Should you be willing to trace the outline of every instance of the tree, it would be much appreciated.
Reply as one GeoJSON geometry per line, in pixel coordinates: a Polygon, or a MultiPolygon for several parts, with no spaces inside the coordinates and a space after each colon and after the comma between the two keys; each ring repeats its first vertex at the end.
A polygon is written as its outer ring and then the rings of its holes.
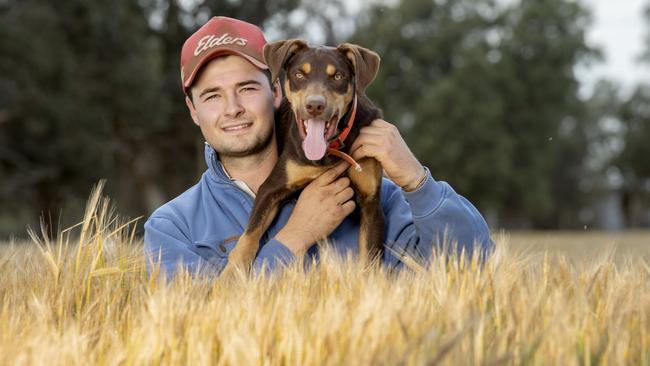
{"type": "MultiPolygon", "coordinates": [[[[643,214],[650,206],[650,166],[645,158],[650,154],[650,106],[650,83],[646,82],[638,84],[630,97],[622,104],[619,115],[624,124],[624,132],[623,136],[624,148],[620,155],[613,162],[622,170],[624,178],[624,206],[628,226],[635,227],[642,225],[650,225],[650,220],[643,218],[643,214]]],[[[645,44],[645,50],[640,59],[650,65],[650,3],[645,8],[646,29],[645,44]]]]}
{"type": "Polygon", "coordinates": [[[579,133],[559,134],[569,121],[581,121],[584,106],[577,96],[578,82],[573,72],[575,64],[594,54],[585,44],[584,34],[589,22],[589,15],[579,3],[564,0],[522,1],[505,8],[493,1],[448,0],[435,2],[400,2],[394,7],[373,6],[360,21],[354,40],[378,51],[383,58],[379,77],[369,90],[369,95],[382,106],[388,119],[396,121],[421,160],[430,167],[435,177],[446,180],[493,218],[498,212],[506,225],[550,226],[559,224],[553,217],[554,211],[569,195],[577,193],[578,178],[586,150],[579,133]],[[559,188],[570,190],[557,196],[559,188]]]}
{"type": "Polygon", "coordinates": [[[152,210],[190,186],[204,169],[200,132],[192,123],[184,103],[180,85],[179,60],[182,43],[197,26],[216,12],[261,24],[270,17],[291,10],[297,0],[284,0],[270,4],[260,1],[256,4],[228,1],[195,2],[191,7],[181,6],[179,1],[133,1],[93,2],[74,0],[58,3],[41,0],[9,1],[0,4],[0,172],[2,178],[0,188],[0,235],[23,230],[25,223],[36,224],[41,213],[57,217],[62,212],[71,219],[62,221],[66,225],[80,217],[89,190],[99,179],[107,178],[107,194],[115,200],[122,213],[132,216],[148,215],[152,210]]]}
{"type": "Polygon", "coordinates": [[[508,32],[504,36],[500,49],[502,60],[498,65],[501,75],[505,76],[497,88],[503,91],[502,98],[506,104],[504,115],[508,133],[515,141],[514,153],[512,158],[513,170],[506,199],[508,210],[515,215],[528,217],[536,227],[556,227],[562,223],[556,220],[559,208],[566,206],[567,199],[576,202],[572,197],[579,197],[579,179],[587,150],[583,130],[585,106],[578,96],[578,82],[574,70],[578,64],[592,59],[599,54],[585,44],[585,34],[590,21],[589,12],[578,2],[559,0],[522,1],[509,9],[506,19],[508,32]],[[577,124],[573,134],[565,134],[566,127],[573,123],[577,124]]]}
{"type": "Polygon", "coordinates": [[[468,197],[483,209],[498,210],[507,188],[501,178],[510,175],[509,159],[513,142],[503,129],[503,104],[492,86],[496,77],[493,37],[499,30],[501,20],[498,7],[491,1],[474,1],[454,0],[441,2],[400,2],[395,8],[375,7],[361,20],[354,40],[375,50],[382,56],[380,75],[369,90],[369,95],[383,107],[388,120],[397,123],[418,157],[431,169],[434,177],[448,181],[462,194],[468,197]]]}
{"type": "Polygon", "coordinates": [[[642,213],[650,207],[650,166],[646,160],[650,153],[650,106],[650,85],[640,84],[630,98],[622,104],[620,116],[624,126],[624,132],[623,136],[624,148],[620,155],[614,162],[622,171],[624,179],[624,207],[628,226],[637,227],[643,224],[648,225],[650,222],[643,222],[642,213]]]}
{"type": "Polygon", "coordinates": [[[54,215],[67,208],[81,209],[90,186],[101,178],[108,178],[111,183],[111,192],[124,202],[129,202],[118,182],[129,180],[136,184],[142,175],[138,168],[139,144],[159,118],[156,106],[158,83],[155,77],[155,61],[152,56],[146,19],[137,3],[125,0],[109,3],[70,0],[60,4],[32,0],[15,3],[2,14],[2,31],[9,35],[2,40],[3,58],[1,83],[6,93],[3,99],[6,116],[2,143],[4,156],[21,158],[2,160],[4,173],[9,177],[3,185],[2,204],[30,214],[43,210],[54,215]]]}

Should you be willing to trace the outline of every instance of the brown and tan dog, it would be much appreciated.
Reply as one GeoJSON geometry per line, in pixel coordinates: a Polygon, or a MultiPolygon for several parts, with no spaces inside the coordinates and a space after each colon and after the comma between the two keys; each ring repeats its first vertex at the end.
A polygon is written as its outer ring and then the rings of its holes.
{"type": "MultiPolygon", "coordinates": [[[[276,116],[277,135],[279,158],[274,170],[260,188],[256,197],[248,225],[229,257],[228,263],[222,275],[228,277],[238,269],[249,270],[260,246],[260,240],[276,216],[281,203],[343,158],[355,164],[348,155],[350,146],[359,133],[360,128],[368,125],[374,120],[381,117],[381,112],[365,95],[365,89],[374,79],[378,71],[380,59],[376,53],[353,44],[342,44],[337,47],[312,47],[300,40],[288,40],[267,44],[264,49],[264,56],[274,81],[284,69],[286,76],[284,84],[285,98],[276,116]]],[[[364,158],[348,169],[347,173],[355,193],[355,200],[360,211],[359,254],[362,260],[375,260],[382,254],[383,242],[383,214],[380,204],[380,188],[382,172],[380,164],[374,158],[364,158]]]]}

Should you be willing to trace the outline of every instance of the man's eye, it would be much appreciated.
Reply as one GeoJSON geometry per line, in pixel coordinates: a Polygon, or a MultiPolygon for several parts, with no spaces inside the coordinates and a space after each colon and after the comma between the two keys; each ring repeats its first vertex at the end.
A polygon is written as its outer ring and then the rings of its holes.
{"type": "Polygon", "coordinates": [[[304,74],[303,73],[298,71],[299,72],[297,72],[294,74],[297,79],[302,79],[304,78],[304,74]]]}
{"type": "Polygon", "coordinates": [[[240,90],[243,92],[252,92],[256,90],[256,88],[252,87],[245,87],[240,90]]]}
{"type": "Polygon", "coordinates": [[[343,75],[339,73],[336,73],[333,78],[334,78],[334,80],[338,81],[343,79],[343,75]]]}
{"type": "Polygon", "coordinates": [[[205,101],[211,100],[213,99],[217,99],[221,97],[219,94],[212,94],[208,95],[205,99],[205,101]]]}

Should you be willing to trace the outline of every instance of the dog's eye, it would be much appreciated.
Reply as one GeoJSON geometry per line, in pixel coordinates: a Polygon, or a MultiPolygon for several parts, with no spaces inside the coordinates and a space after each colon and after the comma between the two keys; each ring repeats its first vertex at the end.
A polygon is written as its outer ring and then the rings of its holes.
{"type": "Polygon", "coordinates": [[[333,78],[334,78],[334,80],[338,81],[343,79],[343,75],[339,73],[336,73],[333,78]]]}
{"type": "Polygon", "coordinates": [[[294,74],[297,79],[302,79],[304,78],[304,74],[301,72],[299,71],[294,74]]]}

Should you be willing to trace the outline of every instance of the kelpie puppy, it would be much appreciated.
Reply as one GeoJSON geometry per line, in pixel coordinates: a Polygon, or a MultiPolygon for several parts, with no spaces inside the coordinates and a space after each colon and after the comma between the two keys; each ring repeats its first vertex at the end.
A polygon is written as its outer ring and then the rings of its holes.
{"type": "Polygon", "coordinates": [[[281,203],[343,158],[352,164],[347,173],[355,193],[355,200],[360,210],[359,255],[362,260],[375,260],[381,255],[383,246],[383,214],[380,204],[380,189],[382,168],[374,158],[364,158],[356,162],[348,155],[350,146],[359,133],[360,128],[369,125],[374,119],[381,118],[381,111],[373,105],[364,93],[366,88],[374,79],[378,71],[380,59],[376,53],[353,44],[342,44],[337,47],[312,47],[300,40],[288,40],[267,44],[264,49],[264,56],[274,81],[283,70],[287,73],[284,84],[285,99],[276,115],[277,137],[279,152],[279,159],[273,171],[259,189],[248,225],[229,257],[228,263],[222,275],[231,275],[236,268],[249,269],[259,248],[261,238],[276,216],[281,203]]]}

